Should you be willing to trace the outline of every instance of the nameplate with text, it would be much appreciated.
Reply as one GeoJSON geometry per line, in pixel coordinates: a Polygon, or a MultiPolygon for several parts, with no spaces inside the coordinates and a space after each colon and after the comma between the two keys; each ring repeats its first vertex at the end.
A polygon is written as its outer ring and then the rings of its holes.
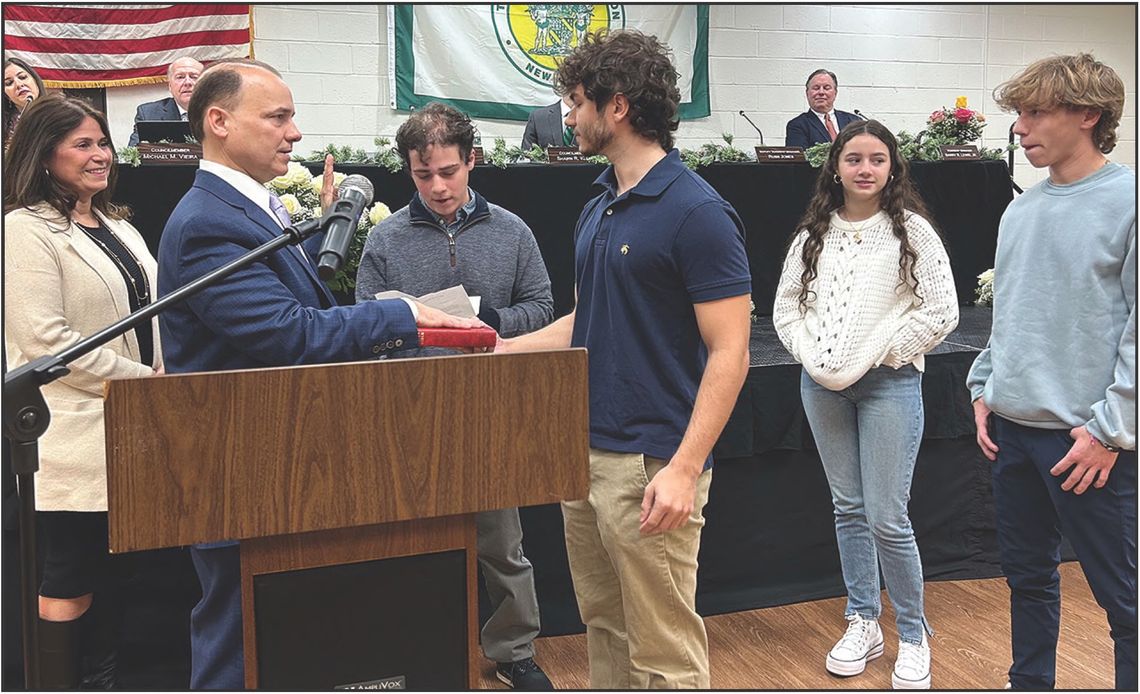
{"type": "Polygon", "coordinates": [[[398,675],[385,678],[348,684],[334,685],[333,690],[340,690],[375,691],[398,690],[407,690],[406,676],[402,675],[398,675]]]}
{"type": "Polygon", "coordinates": [[[200,144],[194,143],[139,143],[137,147],[139,155],[139,160],[141,164],[162,165],[197,165],[202,155],[202,148],[200,144]]]}
{"type": "Polygon", "coordinates": [[[485,163],[484,150],[482,146],[475,146],[471,148],[474,155],[474,165],[481,165],[485,163]]]}
{"type": "Polygon", "coordinates": [[[588,163],[586,158],[576,147],[572,147],[560,146],[562,147],[551,146],[546,149],[549,164],[580,163],[588,163]]]}
{"type": "Polygon", "coordinates": [[[783,163],[806,162],[806,160],[803,149],[799,147],[772,147],[756,146],[755,151],[758,163],[783,163]]]}
{"type": "Polygon", "coordinates": [[[940,151],[942,160],[977,160],[981,159],[977,146],[973,145],[940,145],[940,151]]]}

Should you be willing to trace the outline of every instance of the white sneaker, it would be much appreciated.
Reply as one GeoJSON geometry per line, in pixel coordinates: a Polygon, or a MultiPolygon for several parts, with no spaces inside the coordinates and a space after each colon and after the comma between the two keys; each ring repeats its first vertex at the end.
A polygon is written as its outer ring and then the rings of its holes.
{"type": "Polygon", "coordinates": [[[826,669],[833,674],[843,676],[857,675],[864,671],[867,662],[882,655],[884,646],[882,633],[878,621],[866,619],[857,614],[846,616],[849,623],[845,634],[829,652],[826,659],[826,669]]]}
{"type": "Polygon", "coordinates": [[[925,632],[919,645],[900,641],[898,655],[892,675],[892,684],[894,689],[929,689],[931,680],[930,673],[930,648],[925,632]]]}

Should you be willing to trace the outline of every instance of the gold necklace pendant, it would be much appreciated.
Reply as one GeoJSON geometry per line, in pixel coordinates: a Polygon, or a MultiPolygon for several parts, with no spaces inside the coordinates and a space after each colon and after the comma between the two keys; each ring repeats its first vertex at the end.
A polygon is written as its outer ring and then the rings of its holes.
{"type": "MultiPolygon", "coordinates": [[[[866,229],[874,215],[866,220],[865,219],[859,227],[853,230],[852,237],[856,244],[861,244],[862,238],[862,231],[866,229]]],[[[840,219],[848,223],[849,225],[854,226],[854,223],[847,219],[841,214],[839,214],[840,219]]]]}

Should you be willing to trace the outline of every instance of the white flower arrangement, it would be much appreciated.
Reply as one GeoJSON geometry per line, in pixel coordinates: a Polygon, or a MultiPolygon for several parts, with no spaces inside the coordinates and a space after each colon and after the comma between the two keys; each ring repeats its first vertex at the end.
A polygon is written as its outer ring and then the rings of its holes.
{"type": "Polygon", "coordinates": [[[976,291],[976,300],[975,304],[979,306],[993,306],[993,292],[994,270],[995,269],[991,268],[978,275],[978,285],[976,291]]]}
{"type": "Polygon", "coordinates": [[[279,197],[286,210],[290,215],[291,218],[296,219],[303,209],[304,209],[296,196],[290,193],[287,193],[280,196],[279,197]]]}
{"type": "MultiPolygon", "coordinates": [[[[303,164],[290,161],[287,172],[264,184],[270,192],[278,196],[294,223],[319,218],[323,213],[320,198],[320,194],[323,184],[323,175],[312,176],[303,164]]],[[[343,267],[327,284],[334,290],[351,294],[355,286],[355,278],[365,241],[371,228],[390,215],[390,209],[382,202],[376,202],[359,220],[356,234],[350,245],[348,256],[343,267]]],[[[346,177],[344,173],[333,171],[334,187],[339,186],[346,177]]]]}
{"type": "Polygon", "coordinates": [[[384,202],[375,202],[368,212],[367,216],[372,225],[375,226],[392,214],[389,208],[384,202]]]}

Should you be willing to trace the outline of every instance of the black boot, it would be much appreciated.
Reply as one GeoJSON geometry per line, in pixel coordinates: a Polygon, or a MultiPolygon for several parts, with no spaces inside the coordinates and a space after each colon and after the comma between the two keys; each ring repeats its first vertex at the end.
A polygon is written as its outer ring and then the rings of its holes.
{"type": "Polygon", "coordinates": [[[117,651],[116,647],[118,626],[117,621],[118,611],[111,600],[101,594],[96,594],[91,606],[78,620],[81,657],[79,689],[106,690],[113,689],[116,682],[117,651]]]}
{"type": "Polygon", "coordinates": [[[76,689],[79,683],[80,671],[79,630],[78,620],[63,622],[56,622],[39,619],[40,688],[47,690],[62,689],[67,690],[76,689]]]}

